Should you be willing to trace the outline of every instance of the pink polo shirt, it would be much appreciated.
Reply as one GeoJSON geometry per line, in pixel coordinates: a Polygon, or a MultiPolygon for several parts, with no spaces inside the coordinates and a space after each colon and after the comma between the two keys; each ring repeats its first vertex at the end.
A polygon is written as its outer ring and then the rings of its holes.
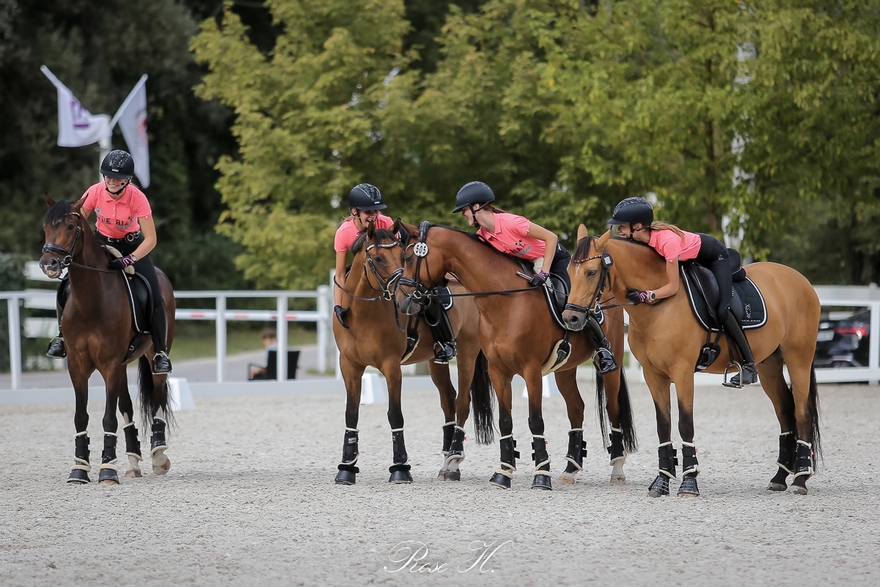
{"type": "Polygon", "coordinates": [[[680,236],[671,230],[665,229],[653,230],[648,244],[669,262],[690,260],[696,258],[701,248],[701,239],[699,235],[695,233],[684,231],[684,243],[680,236]]]}
{"type": "MultiPolygon", "coordinates": [[[[355,225],[353,216],[343,222],[337,230],[334,241],[334,250],[338,253],[342,253],[347,252],[360,234],[355,225]]],[[[394,221],[390,217],[380,214],[376,218],[375,224],[376,228],[389,229],[393,226],[394,221]]]]}
{"type": "Polygon", "coordinates": [[[534,237],[526,236],[532,224],[528,219],[518,215],[504,212],[494,213],[495,231],[491,232],[482,227],[476,232],[494,248],[500,252],[530,261],[544,257],[546,246],[545,242],[534,237]]]}
{"type": "Polygon", "coordinates": [[[152,216],[150,205],[144,193],[137,187],[129,182],[119,200],[113,200],[103,181],[89,187],[84,194],[85,202],[82,207],[94,211],[96,216],[96,230],[108,238],[123,238],[126,234],[138,231],[140,227],[138,219],[152,216]]]}

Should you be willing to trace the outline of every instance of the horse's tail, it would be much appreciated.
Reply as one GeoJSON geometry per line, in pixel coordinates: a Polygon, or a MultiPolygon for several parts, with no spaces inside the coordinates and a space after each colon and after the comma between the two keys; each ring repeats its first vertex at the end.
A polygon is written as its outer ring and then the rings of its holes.
{"type": "MultiPolygon", "coordinates": [[[[619,370],[620,381],[617,401],[619,412],[619,426],[622,433],[624,450],[628,453],[638,452],[638,438],[635,428],[630,398],[624,370],[621,366],[619,370]]],[[[597,383],[597,413],[599,417],[600,430],[603,439],[608,438],[607,407],[607,401],[603,376],[597,373],[596,377],[597,383]]]]}
{"type": "Polygon", "coordinates": [[[818,388],[815,370],[815,365],[811,363],[810,380],[810,385],[807,403],[810,415],[811,439],[814,456],[814,470],[817,470],[817,463],[821,456],[822,451],[821,446],[821,436],[819,422],[819,403],[818,388]]]}
{"type": "Polygon", "coordinates": [[[494,442],[493,411],[493,400],[494,392],[488,372],[488,361],[481,349],[475,361],[475,369],[470,391],[473,415],[473,421],[476,439],[479,444],[490,444],[494,442]]]}
{"type": "Polygon", "coordinates": [[[161,408],[166,423],[170,426],[174,422],[170,402],[170,394],[166,377],[161,389],[156,389],[150,363],[146,356],[142,355],[139,360],[138,376],[140,403],[142,419],[144,430],[151,430],[153,419],[161,408]]]}

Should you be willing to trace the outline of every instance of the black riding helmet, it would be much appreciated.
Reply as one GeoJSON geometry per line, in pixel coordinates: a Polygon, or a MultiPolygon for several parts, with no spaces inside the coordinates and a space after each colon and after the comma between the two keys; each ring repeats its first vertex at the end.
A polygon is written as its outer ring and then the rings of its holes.
{"type": "Polygon", "coordinates": [[[464,185],[458,192],[456,196],[454,213],[458,213],[465,208],[474,204],[486,204],[494,201],[495,197],[493,192],[487,184],[478,181],[474,181],[464,185]]]}
{"type": "Polygon", "coordinates": [[[371,184],[364,183],[356,186],[349,192],[348,200],[349,208],[354,208],[360,210],[380,210],[388,208],[383,201],[381,193],[379,189],[371,184]]]}
{"type": "Polygon", "coordinates": [[[107,177],[127,179],[131,179],[134,174],[134,162],[132,156],[127,152],[123,150],[112,150],[104,158],[101,164],[100,171],[103,176],[107,177]]]}
{"type": "Polygon", "coordinates": [[[615,225],[627,224],[631,225],[639,223],[649,227],[653,221],[653,209],[649,202],[640,197],[629,197],[619,202],[616,206],[613,213],[613,217],[607,221],[608,224],[615,225]]]}

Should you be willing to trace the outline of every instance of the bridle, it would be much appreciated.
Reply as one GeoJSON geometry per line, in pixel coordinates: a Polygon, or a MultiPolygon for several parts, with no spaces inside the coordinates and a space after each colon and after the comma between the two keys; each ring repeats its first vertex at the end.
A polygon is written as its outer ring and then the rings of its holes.
{"type": "Polygon", "coordinates": [[[400,245],[398,239],[390,243],[375,243],[366,245],[364,250],[365,258],[363,265],[363,272],[367,283],[373,290],[381,292],[381,295],[373,297],[367,297],[359,296],[349,291],[338,282],[334,275],[334,282],[335,286],[340,288],[343,292],[355,299],[366,301],[393,301],[398,282],[402,276],[404,269],[401,267],[397,269],[389,276],[387,280],[382,277],[369,253],[370,250],[375,248],[386,249],[390,249],[400,245]],[[368,267],[380,288],[374,287],[367,272],[368,267]]]}
{"type": "Polygon", "coordinates": [[[588,307],[570,303],[566,303],[565,310],[586,314],[589,312],[596,314],[601,314],[607,309],[622,306],[622,304],[615,304],[603,305],[602,298],[604,294],[610,278],[610,268],[613,264],[613,259],[605,250],[600,253],[581,259],[576,259],[572,258],[570,262],[577,265],[593,260],[598,259],[602,260],[599,280],[597,286],[595,293],[588,307]]]}
{"type": "MultiPolygon", "coordinates": [[[[57,255],[61,255],[60,263],[63,268],[67,268],[71,265],[81,266],[73,262],[73,258],[78,239],[82,233],[81,221],[82,217],[79,213],[71,212],[69,216],[75,216],[80,219],[77,223],[76,229],[73,241],[68,250],[53,242],[46,242],[42,248],[42,253],[52,253],[57,255]]],[[[62,218],[58,223],[64,222],[62,218]]]]}

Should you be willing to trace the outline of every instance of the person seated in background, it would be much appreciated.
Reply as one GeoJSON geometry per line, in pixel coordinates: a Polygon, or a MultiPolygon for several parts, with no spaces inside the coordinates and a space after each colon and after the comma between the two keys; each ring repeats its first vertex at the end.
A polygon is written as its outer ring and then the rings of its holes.
{"type": "Polygon", "coordinates": [[[275,330],[266,328],[262,332],[262,341],[267,352],[267,365],[262,367],[254,365],[250,365],[249,374],[249,380],[258,380],[267,378],[267,368],[272,355],[271,355],[270,351],[277,351],[277,339],[275,330]]]}

